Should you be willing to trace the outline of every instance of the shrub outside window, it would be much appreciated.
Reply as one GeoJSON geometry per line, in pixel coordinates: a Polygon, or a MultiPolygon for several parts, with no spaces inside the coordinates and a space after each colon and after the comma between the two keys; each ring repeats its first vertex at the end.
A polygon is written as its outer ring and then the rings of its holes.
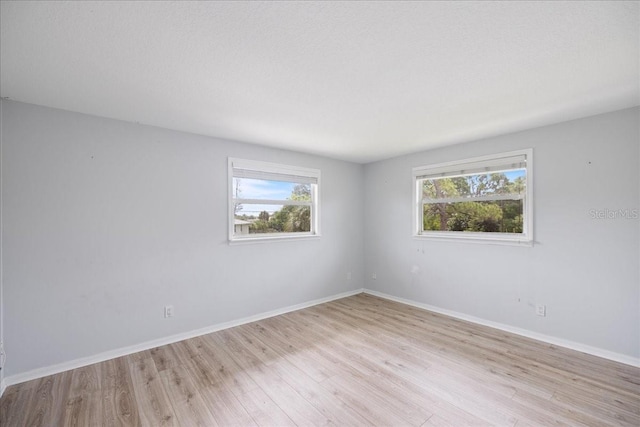
{"type": "Polygon", "coordinates": [[[258,161],[229,158],[229,240],[232,241],[306,237],[319,235],[319,211],[318,200],[320,176],[319,170],[258,161]]]}
{"type": "Polygon", "coordinates": [[[420,167],[413,169],[415,197],[414,206],[414,234],[419,237],[443,239],[459,239],[530,244],[533,240],[532,159],[532,150],[529,149],[459,161],[420,167]]]}

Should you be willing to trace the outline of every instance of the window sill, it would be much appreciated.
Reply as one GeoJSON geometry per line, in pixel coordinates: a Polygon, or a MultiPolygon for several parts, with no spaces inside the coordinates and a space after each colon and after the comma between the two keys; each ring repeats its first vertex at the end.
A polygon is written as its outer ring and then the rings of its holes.
{"type": "Polygon", "coordinates": [[[262,243],[279,242],[293,241],[308,240],[313,240],[318,239],[322,236],[319,234],[315,234],[293,235],[290,234],[286,235],[270,235],[259,237],[235,238],[228,240],[229,245],[256,244],[262,243]]]}
{"type": "Polygon", "coordinates": [[[477,234],[470,234],[466,233],[458,235],[456,234],[448,234],[431,233],[427,234],[414,234],[413,238],[419,240],[446,241],[453,242],[494,245],[501,245],[533,247],[534,241],[521,236],[501,236],[491,235],[489,236],[477,234]]]}

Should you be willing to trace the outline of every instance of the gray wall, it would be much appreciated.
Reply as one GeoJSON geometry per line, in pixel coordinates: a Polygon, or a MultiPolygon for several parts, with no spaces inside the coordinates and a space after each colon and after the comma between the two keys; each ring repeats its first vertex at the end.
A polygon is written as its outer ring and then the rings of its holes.
{"type": "Polygon", "coordinates": [[[366,288],[488,320],[634,357],[640,357],[640,267],[640,219],[592,219],[590,209],[640,209],[639,108],[634,108],[465,144],[423,152],[365,165],[365,249],[366,288]],[[460,159],[524,148],[534,148],[534,172],[535,246],[521,247],[420,240],[412,238],[412,167],[460,159]],[[536,303],[547,305],[547,317],[537,317],[533,308],[536,303]],[[371,278],[373,272],[377,273],[377,281],[371,278]]]}
{"type": "Polygon", "coordinates": [[[363,166],[309,155],[232,142],[9,101],[2,101],[2,195],[3,199],[4,329],[8,358],[5,377],[200,328],[360,288],[363,283],[363,239],[360,221],[363,201],[363,166]],[[322,169],[321,207],[322,238],[312,240],[231,245],[227,244],[227,156],[283,163],[322,169]],[[163,306],[174,304],[175,318],[163,319],[163,306]]]}
{"type": "Polygon", "coordinates": [[[638,209],[640,204],[639,109],[631,109],[476,142],[423,152],[364,166],[308,155],[172,131],[2,100],[3,325],[8,358],[5,377],[352,290],[364,287],[442,308],[635,357],[640,357],[640,220],[592,220],[590,209],[638,209]],[[522,247],[416,240],[411,237],[411,167],[530,147],[534,148],[536,245],[522,247]],[[227,156],[298,165],[322,169],[322,239],[228,246],[227,239],[227,156]],[[534,303],[547,304],[548,317],[535,316],[534,303]],[[175,318],[163,319],[163,305],[175,306],[175,318]]]}

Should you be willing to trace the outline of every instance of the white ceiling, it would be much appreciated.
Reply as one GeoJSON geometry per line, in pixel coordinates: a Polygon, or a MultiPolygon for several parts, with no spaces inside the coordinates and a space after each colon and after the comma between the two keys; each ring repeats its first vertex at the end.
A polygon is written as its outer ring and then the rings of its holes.
{"type": "Polygon", "coordinates": [[[302,151],[363,163],[412,152],[640,105],[639,50],[640,11],[638,2],[100,2],[1,2],[1,96],[9,99],[217,137],[302,151]]]}

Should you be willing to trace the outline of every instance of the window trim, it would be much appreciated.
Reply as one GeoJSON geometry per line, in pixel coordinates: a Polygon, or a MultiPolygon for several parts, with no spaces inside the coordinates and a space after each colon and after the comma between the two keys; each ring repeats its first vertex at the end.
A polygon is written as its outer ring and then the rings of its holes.
{"type": "Polygon", "coordinates": [[[414,238],[445,241],[458,241],[478,243],[519,245],[532,246],[534,241],[533,201],[533,149],[524,149],[514,151],[499,153],[466,159],[416,167],[412,169],[413,203],[412,233],[414,238]],[[526,189],[523,199],[524,204],[523,211],[524,215],[523,226],[523,233],[470,232],[438,231],[433,230],[423,231],[422,189],[418,182],[427,174],[451,172],[460,169],[464,170],[466,165],[468,169],[472,164],[483,163],[490,164],[496,160],[520,156],[524,156],[526,164],[526,189]]]}
{"type": "Polygon", "coordinates": [[[321,171],[317,169],[267,162],[228,157],[228,239],[230,243],[275,241],[308,239],[320,237],[320,203],[321,171]],[[285,203],[281,200],[259,199],[240,199],[247,203],[281,205],[310,206],[311,212],[311,231],[307,232],[283,233],[262,233],[239,237],[234,234],[235,208],[233,190],[234,168],[250,171],[254,171],[257,175],[261,173],[281,175],[315,181],[311,186],[311,202],[289,201],[285,203]]]}

